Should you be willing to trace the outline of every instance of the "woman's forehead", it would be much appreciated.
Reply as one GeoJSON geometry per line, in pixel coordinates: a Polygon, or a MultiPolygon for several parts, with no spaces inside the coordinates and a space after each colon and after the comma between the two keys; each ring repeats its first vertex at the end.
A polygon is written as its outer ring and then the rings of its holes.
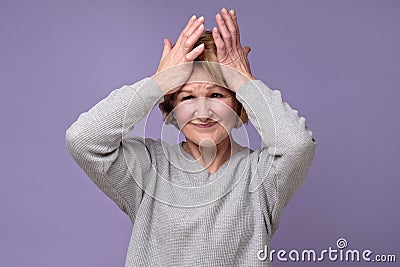
{"type": "Polygon", "coordinates": [[[205,69],[202,65],[193,65],[193,70],[191,75],[182,88],[184,87],[189,88],[204,87],[208,89],[214,88],[218,88],[226,90],[228,90],[223,87],[223,85],[217,82],[215,78],[213,78],[210,72],[206,70],[205,69]]]}
{"type": "Polygon", "coordinates": [[[188,83],[215,83],[214,79],[212,77],[208,71],[207,71],[199,65],[194,65],[193,68],[192,73],[189,78],[187,82],[188,83]]]}
{"type": "Polygon", "coordinates": [[[201,91],[217,91],[215,90],[222,91],[231,91],[213,82],[186,82],[177,92],[177,93],[184,92],[195,92],[200,90],[201,91]]]}

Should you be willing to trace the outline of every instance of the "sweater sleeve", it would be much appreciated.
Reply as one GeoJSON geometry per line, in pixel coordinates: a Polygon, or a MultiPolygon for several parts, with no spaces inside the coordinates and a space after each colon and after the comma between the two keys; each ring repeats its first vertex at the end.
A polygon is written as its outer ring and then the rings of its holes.
{"type": "Polygon", "coordinates": [[[261,208],[270,238],[277,229],[282,212],[284,208],[303,181],[313,160],[315,151],[316,143],[311,132],[306,126],[304,117],[299,116],[298,112],[290,107],[290,105],[283,101],[280,91],[271,89],[259,79],[253,81],[249,81],[240,87],[237,92],[237,98],[243,105],[248,115],[250,120],[257,130],[260,135],[264,145],[258,152],[258,160],[254,177],[255,177],[251,182],[251,190],[259,193],[261,208]]]}
{"type": "Polygon", "coordinates": [[[151,157],[146,145],[146,139],[137,137],[127,137],[126,135],[133,126],[148,114],[153,107],[162,97],[162,92],[152,79],[146,78],[132,85],[126,85],[113,91],[109,95],[94,106],[88,111],[81,114],[75,122],[67,129],[65,138],[67,146],[73,158],[102,192],[114,201],[118,207],[134,221],[138,207],[142,198],[143,190],[138,182],[151,167],[151,157]]]}

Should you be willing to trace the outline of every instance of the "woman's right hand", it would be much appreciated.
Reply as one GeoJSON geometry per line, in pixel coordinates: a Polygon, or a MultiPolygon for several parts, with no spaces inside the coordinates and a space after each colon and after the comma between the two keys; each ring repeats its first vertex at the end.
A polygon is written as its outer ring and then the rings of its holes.
{"type": "Polygon", "coordinates": [[[179,89],[181,85],[185,83],[189,78],[192,72],[193,62],[204,50],[204,43],[194,48],[195,44],[204,31],[204,16],[197,18],[193,15],[185,27],[180,34],[174,47],[168,39],[164,39],[164,47],[161,59],[156,73],[151,77],[159,86],[164,93],[165,94],[169,94],[173,93],[179,89]]]}

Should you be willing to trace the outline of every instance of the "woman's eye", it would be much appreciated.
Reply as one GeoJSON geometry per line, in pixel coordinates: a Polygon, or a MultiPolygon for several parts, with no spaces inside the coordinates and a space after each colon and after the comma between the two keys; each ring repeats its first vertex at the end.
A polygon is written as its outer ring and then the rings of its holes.
{"type": "Polygon", "coordinates": [[[188,95],[190,96],[186,96],[182,98],[183,102],[185,100],[188,100],[194,98],[192,95],[188,95]]]}
{"type": "Polygon", "coordinates": [[[223,95],[219,93],[212,93],[210,97],[213,98],[219,98],[223,97],[223,95]]]}

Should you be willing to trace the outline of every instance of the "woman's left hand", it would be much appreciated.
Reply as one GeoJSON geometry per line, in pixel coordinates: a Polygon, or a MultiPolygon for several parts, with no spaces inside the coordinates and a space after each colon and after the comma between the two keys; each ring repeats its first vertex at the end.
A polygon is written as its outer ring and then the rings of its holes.
{"type": "Polygon", "coordinates": [[[217,51],[217,57],[220,64],[228,66],[228,69],[222,66],[224,75],[230,89],[236,91],[245,81],[256,79],[251,75],[250,65],[248,59],[248,53],[251,51],[249,46],[242,47],[240,41],[240,36],[236,13],[233,9],[228,12],[224,7],[216,16],[216,22],[218,27],[213,28],[212,32],[217,51]]]}

